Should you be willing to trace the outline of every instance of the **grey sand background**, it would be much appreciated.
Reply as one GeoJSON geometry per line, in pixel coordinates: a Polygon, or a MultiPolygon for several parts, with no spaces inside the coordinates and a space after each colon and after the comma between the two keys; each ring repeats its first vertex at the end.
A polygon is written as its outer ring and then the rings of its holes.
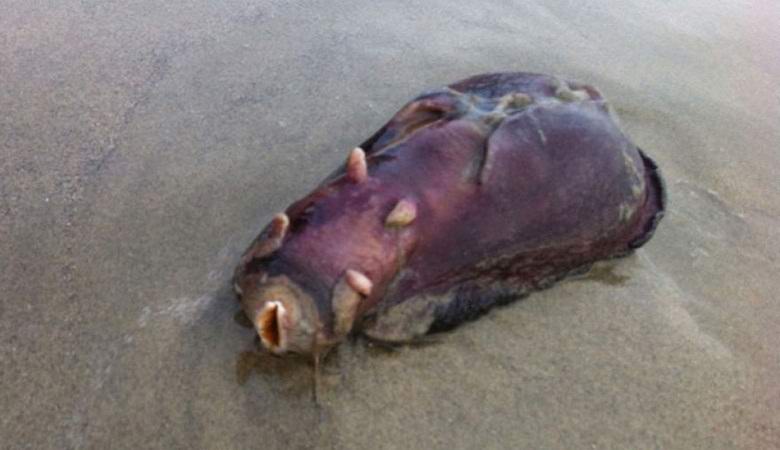
{"type": "Polygon", "coordinates": [[[341,448],[345,449],[602,448],[780,448],[780,280],[780,151],[780,52],[778,3],[733,1],[471,2],[457,0],[416,2],[314,1],[0,1],[0,448],[341,448]],[[658,161],[668,179],[670,210],[655,239],[631,258],[502,308],[427,345],[386,353],[359,341],[345,345],[327,362],[322,409],[314,408],[309,398],[310,368],[304,361],[272,359],[255,354],[252,332],[233,320],[238,308],[226,285],[239,254],[271,216],[311,188],[407,100],[421,91],[474,74],[502,70],[548,72],[592,83],[605,91],[633,139],[658,161]]]}

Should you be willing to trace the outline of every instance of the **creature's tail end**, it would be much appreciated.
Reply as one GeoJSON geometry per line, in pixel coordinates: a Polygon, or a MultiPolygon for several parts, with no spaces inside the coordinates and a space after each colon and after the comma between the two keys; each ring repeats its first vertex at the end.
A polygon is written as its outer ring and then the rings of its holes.
{"type": "Polygon", "coordinates": [[[667,196],[665,183],[657,164],[640,149],[637,149],[643,161],[645,172],[645,177],[648,193],[642,212],[641,226],[637,235],[629,244],[629,248],[636,249],[645,244],[653,235],[659,223],[664,216],[667,204],[667,196]]]}

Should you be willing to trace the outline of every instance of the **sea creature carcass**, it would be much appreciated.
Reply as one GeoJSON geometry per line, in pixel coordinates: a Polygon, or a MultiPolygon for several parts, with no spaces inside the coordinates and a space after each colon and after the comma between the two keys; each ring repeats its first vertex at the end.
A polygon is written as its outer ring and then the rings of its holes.
{"type": "Polygon", "coordinates": [[[664,185],[656,164],[624,135],[603,95],[592,86],[545,75],[522,73],[499,73],[475,76],[423,94],[406,104],[390,121],[348,155],[347,162],[311,192],[274,217],[242,257],[234,278],[234,287],[265,348],[276,354],[291,352],[320,356],[355,331],[384,342],[407,342],[433,331],[448,329],[501,304],[547,286],[568,275],[586,270],[593,262],[629,254],[649,240],[665,211],[664,185]]]}

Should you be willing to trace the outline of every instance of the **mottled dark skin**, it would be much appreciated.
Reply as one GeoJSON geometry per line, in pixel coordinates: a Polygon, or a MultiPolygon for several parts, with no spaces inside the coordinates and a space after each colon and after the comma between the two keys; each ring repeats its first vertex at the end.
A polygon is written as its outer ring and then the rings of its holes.
{"type": "MultiPolygon", "coordinates": [[[[317,189],[288,208],[289,227],[270,253],[268,229],[248,250],[235,274],[246,312],[252,319],[275,298],[286,308],[305,312],[305,332],[291,336],[289,348],[271,346],[272,350],[319,354],[343,339],[343,333],[334,333],[334,322],[347,317],[350,330],[361,331],[378,340],[406,342],[430,331],[449,328],[492,307],[543,287],[598,260],[626,255],[649,240],[664,211],[663,185],[655,164],[622,133],[600,93],[591,87],[542,75],[514,73],[477,76],[421,96],[408,104],[364,144],[367,177],[353,175],[360,166],[348,164],[327,178],[317,189]],[[371,281],[371,290],[339,303],[333,291],[347,270],[357,271],[371,281]],[[388,226],[388,216],[401,199],[412,207],[413,220],[400,226],[388,226]],[[279,294],[266,288],[279,282],[294,285],[296,294],[279,294]]],[[[294,319],[289,319],[291,333],[301,328],[294,319]]]]}

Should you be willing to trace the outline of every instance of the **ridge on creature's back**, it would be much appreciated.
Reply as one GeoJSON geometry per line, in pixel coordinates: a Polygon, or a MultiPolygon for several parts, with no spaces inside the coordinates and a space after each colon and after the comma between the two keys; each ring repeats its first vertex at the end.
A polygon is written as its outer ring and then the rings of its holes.
{"type": "Polygon", "coordinates": [[[359,147],[351,151],[345,164],[307,195],[276,216],[245,252],[235,272],[234,287],[265,348],[274,353],[294,352],[314,355],[315,360],[354,331],[385,342],[409,342],[427,333],[447,329],[481,314],[491,307],[545,287],[573,272],[581,272],[597,261],[626,255],[649,240],[663,215],[666,203],[662,178],[656,164],[624,135],[602,94],[593,87],[545,75],[522,73],[497,73],[472,77],[416,97],[359,147]]]}

